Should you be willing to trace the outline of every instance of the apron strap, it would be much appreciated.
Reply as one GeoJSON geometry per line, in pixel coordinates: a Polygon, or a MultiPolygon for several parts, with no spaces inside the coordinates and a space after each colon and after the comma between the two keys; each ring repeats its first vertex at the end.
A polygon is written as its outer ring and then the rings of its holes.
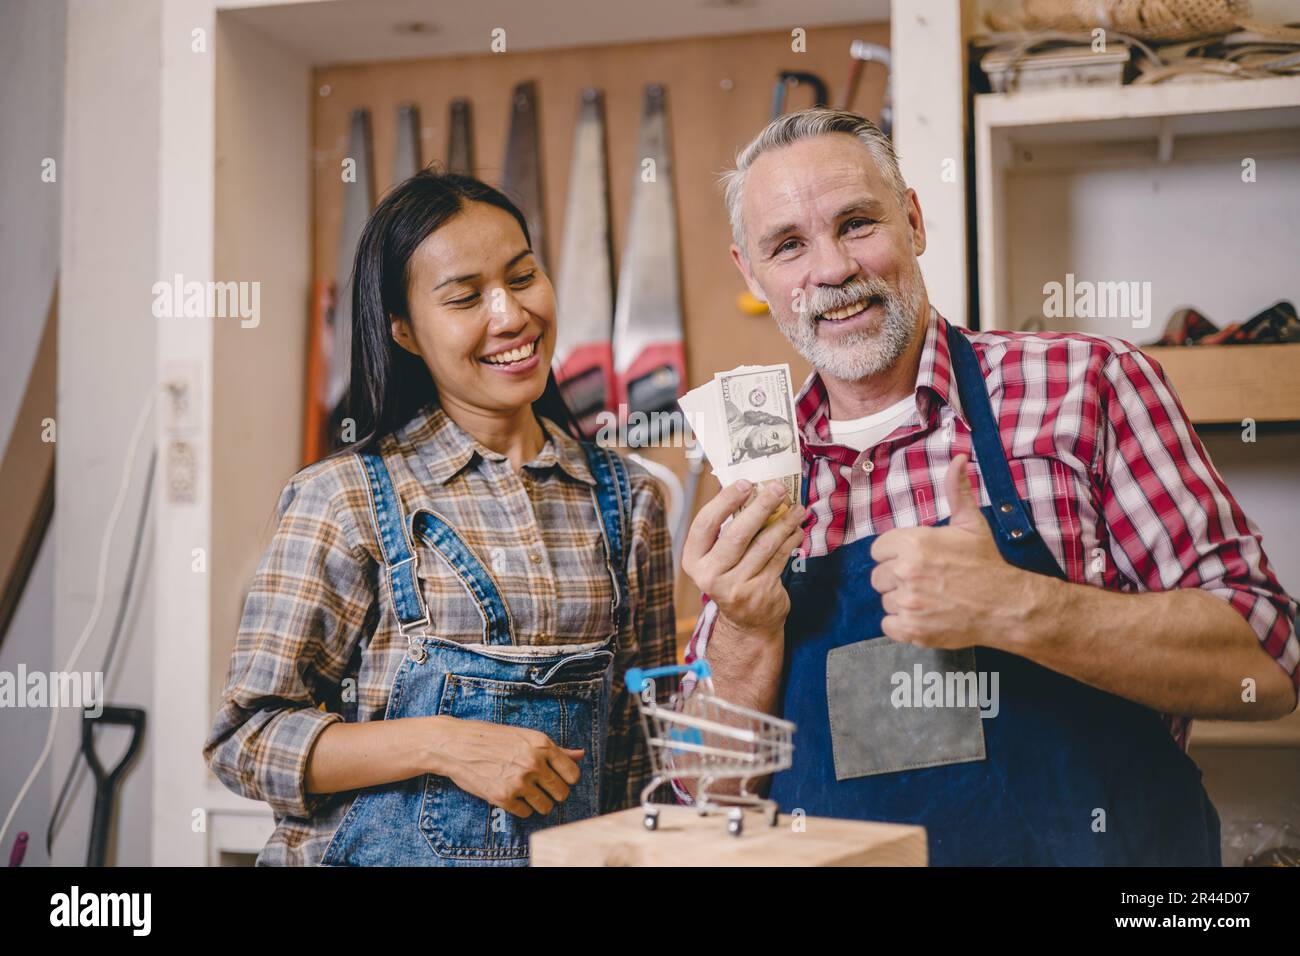
{"type": "Polygon", "coordinates": [[[400,500],[396,494],[390,473],[382,457],[374,453],[358,454],[366,474],[371,507],[372,520],[385,564],[391,597],[399,628],[403,633],[418,625],[428,626],[430,620],[418,583],[415,556],[405,530],[405,523],[400,500]]]}
{"type": "Polygon", "coordinates": [[[593,495],[604,535],[608,563],[615,585],[615,595],[611,607],[611,617],[617,633],[621,631],[628,618],[630,591],[626,569],[628,563],[632,520],[630,483],[624,462],[618,455],[592,442],[581,441],[588,463],[596,484],[593,495]]]}
{"type": "Polygon", "coordinates": [[[1021,545],[1038,536],[1035,526],[1020,497],[1010,471],[997,422],[993,414],[984,375],[973,347],[956,325],[947,324],[947,338],[961,402],[972,424],[972,443],[990,501],[997,530],[1007,544],[1021,545]]]}

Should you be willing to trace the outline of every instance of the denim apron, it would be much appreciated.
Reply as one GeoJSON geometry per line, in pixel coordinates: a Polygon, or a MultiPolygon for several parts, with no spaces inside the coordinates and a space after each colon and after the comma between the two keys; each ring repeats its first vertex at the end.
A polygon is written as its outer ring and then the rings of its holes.
{"type": "MultiPolygon", "coordinates": [[[[1006,652],[982,647],[953,651],[919,648],[881,637],[882,596],[871,587],[873,535],[807,561],[802,572],[788,566],[784,578],[792,603],[785,630],[783,716],[797,724],[792,767],[773,777],[770,794],[786,811],[801,809],[808,815],[915,824],[926,827],[931,865],[1220,865],[1219,818],[1201,783],[1200,771],[1175,742],[1155,712],[1006,652]]],[[[1003,558],[1018,568],[1067,580],[1036,530],[1011,476],[975,351],[955,326],[947,332],[961,401],[973,426],[972,444],[992,505],[982,508],[1003,558]]]]}
{"type": "Polygon", "coordinates": [[[560,747],[584,749],[580,780],[549,814],[519,818],[457,787],[450,779],[427,773],[409,780],[359,791],[322,856],[322,866],[527,866],[530,834],[542,828],[595,816],[601,811],[601,780],[609,718],[613,665],[620,632],[628,620],[627,548],[631,525],[629,480],[619,456],[592,444],[582,443],[596,484],[593,493],[614,592],[609,636],[576,648],[515,645],[509,610],[488,571],[453,528],[437,513],[420,508],[407,523],[382,456],[360,455],[369,480],[373,518],[385,563],[392,607],[409,649],[393,680],[384,719],[441,715],[542,731],[560,747]],[[418,539],[437,551],[461,581],[484,618],[484,642],[478,645],[464,645],[436,636],[419,585],[412,541],[418,539]]]}

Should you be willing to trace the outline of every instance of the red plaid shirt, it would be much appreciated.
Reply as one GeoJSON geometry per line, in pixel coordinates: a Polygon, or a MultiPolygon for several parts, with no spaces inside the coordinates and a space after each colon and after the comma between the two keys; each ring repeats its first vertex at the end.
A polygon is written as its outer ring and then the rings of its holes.
{"type": "MultiPolygon", "coordinates": [[[[1242,511],[1215,468],[1157,362],[1121,339],[1083,334],[964,330],[979,359],[1013,477],[1044,541],[1070,580],[1128,593],[1198,587],[1227,601],[1254,629],[1263,647],[1300,687],[1300,650],[1295,631],[1296,603],[1283,591],[1264,553],[1259,529],[1242,511]]],[[[948,464],[958,453],[972,454],[971,432],[953,378],[944,320],[932,309],[915,387],[916,411],[879,444],[861,452],[831,441],[827,393],[817,373],[808,378],[797,399],[808,493],[804,548],[810,558],[890,528],[933,524],[950,513],[943,489],[948,464]]],[[[685,660],[707,656],[707,643],[718,608],[706,597],[685,660]]],[[[1185,748],[1190,719],[1167,714],[1171,734],[1185,748]]],[[[989,505],[989,497],[979,476],[980,504],[989,505]]],[[[970,472],[979,475],[979,462],[971,458],[970,472]]]]}

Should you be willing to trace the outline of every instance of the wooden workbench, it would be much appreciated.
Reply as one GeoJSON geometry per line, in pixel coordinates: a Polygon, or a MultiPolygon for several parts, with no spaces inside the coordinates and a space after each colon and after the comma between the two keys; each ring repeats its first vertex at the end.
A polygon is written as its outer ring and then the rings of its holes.
{"type": "Polygon", "coordinates": [[[656,831],[645,830],[640,807],[536,832],[531,839],[532,866],[925,866],[927,861],[926,833],[923,827],[813,817],[800,819],[801,831],[792,816],[783,813],[776,827],[769,827],[759,812],[746,813],[742,835],[733,838],[727,831],[726,817],[718,814],[702,817],[689,807],[663,807],[656,831]]]}

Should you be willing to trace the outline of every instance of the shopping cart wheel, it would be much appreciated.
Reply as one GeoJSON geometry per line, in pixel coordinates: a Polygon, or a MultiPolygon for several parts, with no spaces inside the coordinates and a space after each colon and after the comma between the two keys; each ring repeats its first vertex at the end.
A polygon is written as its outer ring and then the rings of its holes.
{"type": "Polygon", "coordinates": [[[739,837],[742,833],[743,829],[743,810],[737,808],[731,810],[728,815],[728,821],[727,828],[729,833],[733,836],[739,837]]]}
{"type": "Polygon", "coordinates": [[[643,822],[644,827],[648,830],[653,831],[657,829],[658,817],[658,810],[647,810],[644,815],[643,822]]]}

